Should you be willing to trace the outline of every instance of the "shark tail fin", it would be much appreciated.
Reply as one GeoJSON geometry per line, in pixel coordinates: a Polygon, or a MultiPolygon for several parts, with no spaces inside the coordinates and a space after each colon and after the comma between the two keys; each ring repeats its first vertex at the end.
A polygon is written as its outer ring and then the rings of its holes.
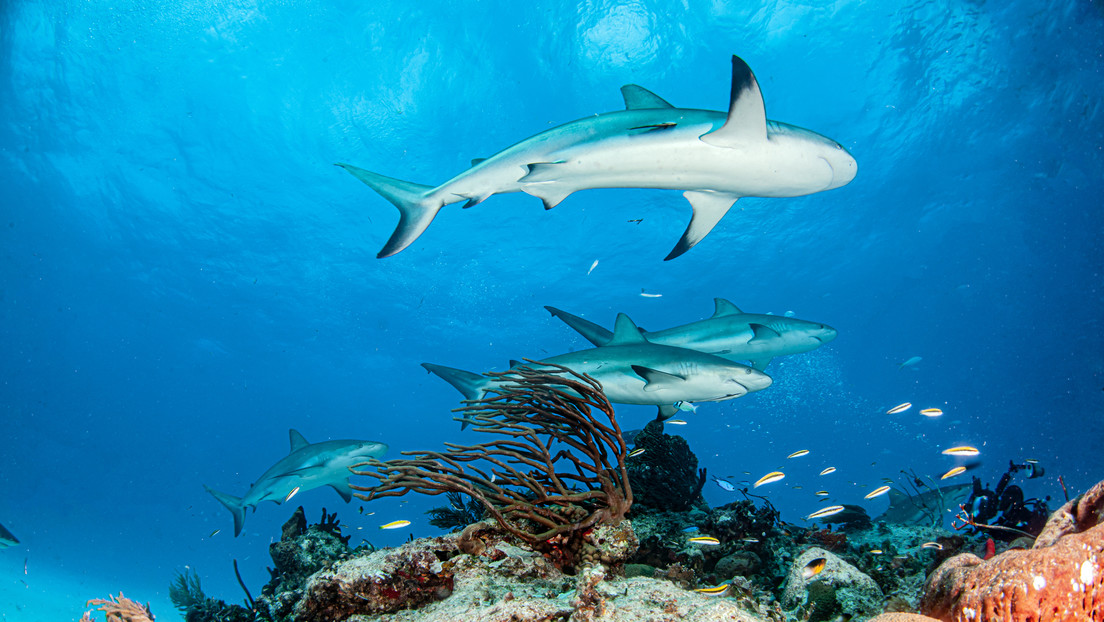
{"type": "MultiPolygon", "coordinates": [[[[486,387],[488,379],[482,375],[458,369],[430,363],[422,363],[423,367],[428,371],[439,376],[461,392],[466,400],[476,400],[483,399],[486,395],[486,387]]],[[[468,426],[467,421],[461,421],[461,430],[468,426]]]]}
{"type": "Polygon", "coordinates": [[[242,504],[242,499],[237,497],[216,491],[206,486],[203,487],[232,513],[234,520],[234,533],[235,537],[239,536],[243,528],[245,517],[244,507],[242,504]]]}
{"type": "Polygon", "coordinates": [[[339,163],[336,165],[344,169],[374,190],[397,207],[400,213],[400,220],[395,230],[377,257],[384,258],[398,253],[415,241],[426,229],[444,204],[440,199],[429,199],[433,187],[391,178],[346,164],[339,163]]]}
{"type": "Polygon", "coordinates": [[[614,333],[597,324],[584,319],[551,306],[543,307],[550,312],[553,316],[557,317],[596,346],[601,346],[605,345],[611,341],[614,333]]]}

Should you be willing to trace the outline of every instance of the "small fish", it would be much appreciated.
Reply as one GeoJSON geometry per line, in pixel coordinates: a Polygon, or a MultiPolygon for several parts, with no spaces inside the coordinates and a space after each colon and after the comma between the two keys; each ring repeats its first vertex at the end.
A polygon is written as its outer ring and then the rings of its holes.
{"type": "Polygon", "coordinates": [[[873,549],[869,551],[870,554],[877,555],[882,555],[883,551],[879,549],[873,549]]]}
{"type": "Polygon", "coordinates": [[[784,317],[786,317],[790,318],[795,317],[795,312],[791,310],[787,310],[784,314],[784,317]]]}
{"type": "Polygon", "coordinates": [[[956,446],[943,451],[941,454],[955,456],[976,456],[980,453],[977,448],[970,446],[956,446]]]}
{"type": "Polygon", "coordinates": [[[723,584],[718,586],[703,588],[698,588],[694,590],[695,592],[710,596],[723,596],[731,588],[730,584],[723,584]]]}
{"type": "Polygon", "coordinates": [[[209,536],[209,538],[213,537],[218,534],[221,530],[222,529],[215,529],[209,536]]]}
{"type": "Polygon", "coordinates": [[[803,579],[807,581],[823,571],[826,565],[827,559],[823,557],[812,559],[808,564],[806,564],[802,571],[803,579]]]}
{"type": "Polygon", "coordinates": [[[1037,464],[1039,461],[1035,459],[1032,459],[1028,458],[1030,459],[1025,459],[1025,462],[1029,464],[1037,464]]]}
{"type": "Polygon", "coordinates": [[[886,485],[878,488],[865,495],[864,499],[872,499],[885,494],[890,491],[890,486],[886,485]]]}
{"type": "Polygon", "coordinates": [[[897,414],[906,411],[911,408],[912,404],[908,402],[905,402],[894,407],[885,412],[888,414],[897,414]]]}
{"type": "Polygon", "coordinates": [[[779,481],[784,479],[785,475],[781,472],[776,471],[766,474],[754,483],[753,488],[756,488],[762,485],[779,481]]]}
{"type": "Polygon", "coordinates": [[[711,536],[698,536],[689,538],[689,542],[702,545],[711,546],[719,545],[720,541],[716,538],[711,536]]]}
{"type": "Polygon", "coordinates": [[[662,294],[658,294],[646,293],[644,289],[642,287],[640,295],[641,297],[652,298],[657,298],[662,297],[662,294]]]}
{"type": "Polygon", "coordinates": [[[790,487],[795,490],[802,490],[803,488],[803,486],[799,485],[794,485],[790,487]]]}
{"type": "Polygon", "coordinates": [[[491,483],[495,483],[497,478],[496,473],[492,472],[491,475],[490,481],[491,483]]]}
{"type": "Polygon", "coordinates": [[[837,470],[836,469],[835,467],[828,467],[821,471],[819,475],[823,476],[829,474],[833,473],[837,470]]]}
{"type": "Polygon", "coordinates": [[[358,513],[363,514],[364,512],[364,506],[359,506],[358,509],[358,513]]]}
{"type": "Polygon", "coordinates": [[[682,531],[686,533],[691,533],[696,532],[700,529],[699,528],[698,526],[691,526],[683,529],[682,531]]]}
{"type": "Polygon", "coordinates": [[[714,476],[713,480],[719,487],[728,492],[732,492],[736,489],[731,483],[726,480],[718,478],[714,476]]]}
{"type": "Polygon", "coordinates": [[[632,450],[628,455],[629,458],[636,457],[642,455],[647,450],[644,448],[639,448],[632,450]]]}
{"type": "Polygon", "coordinates": [[[405,527],[412,523],[408,520],[398,520],[380,526],[379,528],[385,530],[397,529],[405,527]]]}
{"type": "Polygon", "coordinates": [[[807,449],[803,449],[794,452],[787,456],[787,459],[790,459],[804,456],[809,454],[811,452],[807,449]]]}
{"type": "Polygon", "coordinates": [[[899,369],[915,366],[917,364],[922,361],[922,357],[918,356],[914,356],[899,364],[899,369]]]}
{"type": "Polygon", "coordinates": [[[591,265],[586,274],[589,276],[593,270],[597,267],[599,263],[599,261],[597,258],[591,265]]]}
{"type": "Polygon", "coordinates": [[[921,415],[929,417],[937,417],[942,415],[943,411],[938,408],[927,408],[919,411],[921,415]]]}
{"type": "Polygon", "coordinates": [[[898,555],[893,557],[893,559],[898,560],[904,560],[908,559],[908,555],[898,555]]]}
{"type": "Polygon", "coordinates": [[[805,520],[809,520],[831,516],[839,513],[845,510],[844,506],[840,505],[833,505],[835,506],[830,506],[817,511],[805,517],[805,520]]]}
{"type": "Polygon", "coordinates": [[[680,419],[671,419],[664,422],[665,423],[671,425],[687,425],[687,421],[680,419]]]}
{"type": "Polygon", "coordinates": [[[816,491],[815,495],[820,496],[827,496],[830,494],[827,490],[816,491]]]}
{"type": "Polygon", "coordinates": [[[941,476],[940,480],[944,480],[961,474],[966,471],[966,467],[962,466],[957,467],[953,468],[941,476]]]}
{"type": "Polygon", "coordinates": [[[924,549],[928,549],[943,550],[943,544],[936,542],[924,542],[920,548],[924,549]]]}
{"type": "Polygon", "coordinates": [[[697,406],[689,402],[683,401],[679,401],[674,404],[675,407],[681,411],[686,412],[692,412],[696,413],[697,409],[697,406]]]}
{"type": "Polygon", "coordinates": [[[364,514],[367,516],[371,516],[376,514],[376,512],[374,511],[364,514]]]}
{"type": "Polygon", "coordinates": [[[643,219],[641,218],[637,218],[639,219],[630,219],[626,221],[629,223],[633,223],[637,224],[641,223],[643,219]]]}
{"type": "Polygon", "coordinates": [[[284,503],[288,502],[288,501],[298,493],[300,489],[300,487],[296,486],[298,487],[293,488],[287,495],[284,500],[284,503]]]}
{"type": "Polygon", "coordinates": [[[750,538],[743,538],[742,541],[748,543],[757,543],[760,541],[756,538],[752,538],[748,537],[750,538]]]}

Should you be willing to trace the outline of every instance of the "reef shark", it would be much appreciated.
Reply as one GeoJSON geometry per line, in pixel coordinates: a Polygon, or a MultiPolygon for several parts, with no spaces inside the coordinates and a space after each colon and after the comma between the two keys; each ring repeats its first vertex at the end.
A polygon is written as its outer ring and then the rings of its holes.
{"type": "Polygon", "coordinates": [[[525,139],[485,159],[477,159],[469,169],[436,187],[394,179],[344,163],[338,164],[396,206],[400,213],[399,224],[377,257],[382,258],[399,253],[419,237],[444,205],[466,201],[465,207],[475,206],[493,195],[520,191],[541,199],[549,210],[577,190],[600,188],[642,188],[682,190],[692,209],[691,221],[667,261],[684,253],[705,237],[740,197],[795,197],[841,187],[856,177],[857,163],[840,143],[809,130],[767,119],[759,84],[747,63],[733,55],[729,112],[677,108],[643,87],[628,84],[621,89],[626,109],[596,115],[564,124],[525,139]]]}
{"type": "MultiPolygon", "coordinates": [[[[715,298],[715,312],[710,318],[655,332],[642,331],[643,336],[651,343],[691,349],[712,354],[731,360],[749,360],[755,369],[763,370],[774,357],[810,351],[834,339],[838,332],[828,325],[782,316],[745,313],[726,299],[715,298]]],[[[550,306],[544,308],[563,321],[595,345],[603,345],[612,338],[613,333],[597,324],[550,306]]]]}
{"type": "Polygon", "coordinates": [[[389,447],[381,442],[358,440],[335,440],[310,443],[297,431],[293,429],[289,431],[290,443],[290,453],[267,470],[250,488],[242,499],[213,490],[205,485],[205,489],[227,508],[233,515],[235,536],[239,535],[243,527],[246,507],[255,509],[260,502],[271,501],[281,504],[289,498],[295,489],[304,491],[324,486],[333,487],[347,503],[351,500],[351,490],[349,486],[350,466],[382,456],[389,447]]]}
{"type": "Polygon", "coordinates": [[[918,494],[908,495],[893,487],[889,492],[889,506],[884,513],[875,518],[875,520],[891,523],[904,524],[930,524],[933,518],[943,522],[946,511],[955,512],[959,504],[965,503],[971,494],[973,486],[969,483],[943,486],[938,488],[930,488],[918,494]]]}
{"type": "MultiPolygon", "coordinates": [[[[552,357],[527,366],[539,368],[541,364],[557,364],[590,376],[600,383],[609,402],[621,404],[670,406],[669,416],[675,411],[670,405],[680,401],[693,402],[721,401],[735,398],[769,387],[773,380],[766,374],[747,366],[693,350],[649,343],[629,317],[623,313],[618,315],[611,339],[599,347],[552,357]]],[[[475,373],[424,362],[423,367],[450,383],[469,400],[481,399],[501,385],[499,381],[475,373]]],[[[511,369],[523,364],[511,360],[511,369]]]]}
{"type": "Polygon", "coordinates": [[[0,525],[0,548],[5,548],[12,547],[19,544],[19,540],[8,530],[2,525],[0,525]]]}

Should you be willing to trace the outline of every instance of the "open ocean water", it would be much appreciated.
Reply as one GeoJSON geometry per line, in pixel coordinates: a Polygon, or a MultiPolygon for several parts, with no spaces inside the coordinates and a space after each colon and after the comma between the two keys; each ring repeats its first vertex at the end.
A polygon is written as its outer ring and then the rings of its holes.
{"type": "MultiPolygon", "coordinates": [[[[718,296],[749,312],[785,314],[832,325],[840,335],[815,351],[776,359],[767,369],[775,386],[735,400],[700,405],[679,430],[711,474],[745,480],[786,465],[788,480],[767,495],[792,523],[817,507],[811,491],[820,468],[837,466],[840,499],[880,513],[887,500],[861,501],[870,486],[905,469],[936,476],[959,462],[939,453],[951,445],[972,444],[982,451],[971,474],[992,485],[1013,460],[1038,459],[1048,475],[1021,483],[1028,495],[1062,501],[1060,474],[1073,495],[1104,477],[1104,6],[1093,1],[577,2],[76,1],[1,0],[0,16],[0,521],[20,542],[0,551],[0,621],[76,620],[86,600],[120,592],[151,605],[159,620],[179,619],[166,594],[176,571],[195,569],[210,596],[241,601],[232,560],[255,595],[268,577],[268,546],[298,503],[311,521],[334,509],[348,533],[382,547],[437,533],[423,513],[442,500],[415,496],[347,505],[329,488],[305,491],[284,507],[263,502],[235,539],[230,515],[202,486],[238,495],[287,452],[289,427],[313,441],[348,438],[382,441],[397,453],[471,439],[449,417],[461,394],[418,365],[427,361],[478,372],[506,369],[509,359],[548,357],[590,345],[541,307],[550,304],[608,327],[620,311],[651,331],[708,317],[718,296]],[[638,83],[679,107],[727,111],[733,53],[747,61],[759,80],[768,118],[811,129],[840,142],[858,161],[858,176],[844,187],[799,198],[742,198],[707,238],[680,258],[663,262],[691,215],[680,191],[580,190],[550,212],[525,193],[493,196],[471,210],[447,205],[421,238],[395,257],[375,259],[398,220],[389,202],[333,164],[341,161],[401,179],[435,186],[512,143],[565,122],[623,108],[620,85],[638,83]],[[393,519],[413,521],[406,530],[378,530],[393,519]],[[784,457],[797,449],[811,450],[800,466],[784,457]],[[907,400],[915,407],[896,416],[885,410],[907,400]],[[919,416],[924,407],[942,408],[941,418],[919,416]]],[[[618,407],[622,428],[641,428],[655,413],[651,407],[618,407]]],[[[706,499],[717,506],[736,497],[710,484],[706,499]]]]}

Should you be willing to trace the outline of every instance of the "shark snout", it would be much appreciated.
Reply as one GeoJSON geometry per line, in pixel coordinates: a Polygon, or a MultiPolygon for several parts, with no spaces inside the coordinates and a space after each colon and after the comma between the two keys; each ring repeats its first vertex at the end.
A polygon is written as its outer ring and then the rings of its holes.
{"type": "Polygon", "coordinates": [[[748,393],[762,390],[769,387],[773,383],[773,379],[768,375],[751,367],[747,367],[733,379],[737,383],[745,388],[748,393]]]}
{"type": "Polygon", "coordinates": [[[851,154],[836,142],[834,145],[827,148],[825,153],[820,156],[828,165],[832,172],[831,179],[825,190],[835,189],[844,186],[854,179],[857,174],[857,162],[851,154]]]}

